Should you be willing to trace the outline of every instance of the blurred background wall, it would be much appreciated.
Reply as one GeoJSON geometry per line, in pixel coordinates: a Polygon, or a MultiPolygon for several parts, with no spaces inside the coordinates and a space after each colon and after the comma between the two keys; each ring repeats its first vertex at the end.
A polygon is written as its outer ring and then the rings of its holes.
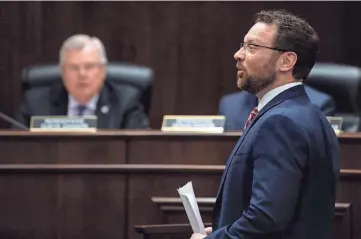
{"type": "MultiPolygon", "coordinates": [[[[97,36],[105,43],[109,61],[125,61],[148,66],[154,69],[155,73],[151,115],[151,127],[159,128],[164,114],[217,114],[218,100],[223,95],[237,90],[235,63],[233,56],[244,36],[253,23],[253,14],[263,9],[276,8],[283,8],[306,18],[318,33],[321,40],[321,49],[319,61],[341,63],[361,66],[361,2],[295,2],[290,2],[0,2],[0,111],[13,116],[22,100],[20,76],[22,68],[30,65],[57,62],[60,45],[69,36],[76,33],[84,33],[97,36]]],[[[0,121],[0,127],[7,127],[6,123],[0,121]]]]}

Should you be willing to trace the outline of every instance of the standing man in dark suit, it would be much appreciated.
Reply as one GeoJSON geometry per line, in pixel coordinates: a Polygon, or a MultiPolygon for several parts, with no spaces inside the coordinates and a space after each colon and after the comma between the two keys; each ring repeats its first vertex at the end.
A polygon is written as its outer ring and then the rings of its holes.
{"type": "Polygon", "coordinates": [[[231,238],[250,239],[327,239],[331,237],[334,212],[336,188],[339,172],[340,156],[338,140],[324,114],[309,100],[302,82],[306,79],[316,60],[319,43],[317,34],[307,22],[285,11],[263,11],[258,14],[254,25],[246,35],[240,49],[234,55],[237,65],[238,87],[256,95],[259,100],[258,106],[251,111],[243,133],[229,158],[221,181],[213,213],[213,233],[209,227],[206,235],[194,233],[192,239],[200,238],[219,239],[231,238]]]}
{"type": "Polygon", "coordinates": [[[107,59],[105,49],[102,42],[98,38],[80,34],[68,38],[63,44],[60,50],[60,62],[62,82],[51,87],[38,90],[32,91],[25,95],[25,100],[16,119],[29,127],[30,123],[30,118],[37,115],[54,116],[64,115],[71,116],[96,115],[98,118],[98,128],[109,129],[139,129],[148,127],[148,119],[140,102],[141,92],[130,86],[119,86],[106,81],[106,69],[107,59]]]}
{"type": "MultiPolygon", "coordinates": [[[[252,109],[258,105],[258,100],[257,96],[246,91],[239,92],[233,93],[223,96],[219,105],[219,114],[226,116],[225,131],[234,131],[243,130],[243,127],[248,118],[249,113],[252,109]]],[[[332,116],[335,114],[336,106],[334,101],[332,97],[309,86],[305,85],[305,90],[311,102],[315,105],[327,116],[332,116]]]]}

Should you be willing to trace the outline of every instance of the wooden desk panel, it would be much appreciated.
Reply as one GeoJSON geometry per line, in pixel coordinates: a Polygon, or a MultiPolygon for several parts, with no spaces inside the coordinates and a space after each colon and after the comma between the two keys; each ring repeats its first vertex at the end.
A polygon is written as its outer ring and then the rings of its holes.
{"type": "Polygon", "coordinates": [[[343,134],[339,136],[340,149],[341,153],[341,168],[348,169],[361,169],[361,133],[357,133],[353,134],[347,133],[349,134],[343,134]]]}
{"type": "MultiPolygon", "coordinates": [[[[0,131],[0,150],[3,154],[1,164],[32,163],[102,163],[107,164],[111,163],[158,164],[188,164],[211,165],[224,165],[241,134],[240,132],[236,132],[219,134],[166,133],[158,131],[103,131],[95,133],[32,133],[20,131],[0,131]]],[[[361,133],[352,134],[348,133],[339,135],[341,154],[341,168],[348,169],[361,169],[361,133]]]]}
{"type": "Polygon", "coordinates": [[[19,174],[8,173],[5,171],[0,174],[0,209],[1,213],[0,220],[0,238],[11,238],[18,239],[27,238],[31,239],[44,238],[56,238],[57,232],[57,228],[56,226],[59,222],[57,210],[57,201],[58,189],[55,185],[57,184],[57,178],[52,176],[43,175],[38,177],[30,172],[26,174],[18,175],[19,174]]]}
{"type": "MultiPolygon", "coordinates": [[[[198,197],[214,197],[219,184],[225,162],[237,141],[241,133],[226,133],[221,135],[172,133],[164,133],[157,131],[144,132],[140,131],[106,131],[93,134],[55,133],[0,132],[0,194],[5,196],[0,197],[0,238],[28,239],[33,238],[105,238],[138,238],[132,227],[136,224],[151,224],[171,222],[181,214],[168,216],[152,202],[151,197],[178,197],[176,189],[192,179],[198,197]]],[[[343,171],[336,201],[350,204],[353,212],[351,218],[354,239],[361,234],[361,158],[361,134],[344,134],[339,137],[340,142],[343,171]]],[[[347,224],[342,218],[342,228],[347,224]]]]}
{"type": "Polygon", "coordinates": [[[22,170],[1,170],[0,177],[0,188],[1,192],[0,203],[0,238],[26,239],[87,238],[91,239],[106,238],[124,238],[124,230],[127,219],[124,215],[126,204],[126,183],[125,176],[111,173],[107,174],[100,174],[92,170],[70,171],[60,169],[53,165],[49,165],[48,169],[41,169],[35,165],[31,168],[23,165],[22,170]]]}
{"type": "MultiPolygon", "coordinates": [[[[222,174],[207,172],[207,170],[189,170],[185,169],[181,171],[174,170],[174,168],[161,170],[157,173],[149,173],[145,167],[143,172],[129,175],[129,197],[128,238],[136,238],[137,235],[134,230],[134,225],[139,224],[169,223],[173,222],[165,212],[159,208],[157,204],[152,201],[152,197],[179,197],[177,190],[188,182],[192,181],[196,196],[207,197],[211,197],[217,194],[218,187],[222,174]]],[[[184,209],[181,213],[184,219],[186,215],[184,209]]],[[[187,224],[188,220],[183,221],[187,224]]]]}
{"type": "MultiPolygon", "coordinates": [[[[91,239],[100,238],[108,239],[115,238],[141,238],[134,232],[134,225],[145,224],[156,224],[186,222],[185,212],[181,213],[179,203],[165,208],[160,206],[155,197],[170,198],[178,198],[177,189],[189,181],[193,181],[196,197],[215,197],[220,178],[224,170],[224,166],[162,165],[141,165],[137,164],[119,165],[91,165],[87,164],[79,165],[56,165],[52,164],[42,165],[0,165],[0,182],[1,194],[6,196],[0,197],[0,209],[2,213],[0,220],[0,238],[12,238],[16,239],[35,238],[87,238],[91,239]]],[[[350,235],[351,225],[358,224],[360,205],[359,200],[352,203],[346,200],[359,198],[354,194],[359,194],[360,181],[354,189],[358,191],[348,189],[342,194],[345,200],[341,201],[346,207],[338,206],[336,210],[335,225],[336,235],[350,235]]],[[[347,179],[360,180],[360,172],[341,172],[341,184],[345,183],[347,189],[347,179]]],[[[205,222],[210,221],[210,204],[202,203],[200,206],[205,222]]],[[[355,235],[361,229],[353,227],[355,235]]],[[[338,236],[334,239],[350,238],[338,236]]]]}
{"type": "Polygon", "coordinates": [[[2,151],[1,164],[22,164],[20,163],[37,164],[95,164],[99,163],[103,164],[126,163],[126,141],[124,137],[118,135],[104,134],[81,134],[59,133],[55,134],[49,133],[6,132],[0,132],[0,153],[2,151]]]}
{"type": "Polygon", "coordinates": [[[173,137],[139,138],[132,138],[129,142],[129,163],[140,164],[146,164],[150,163],[157,164],[187,164],[192,165],[196,164],[201,165],[225,165],[227,159],[237,139],[233,137],[221,138],[209,137],[198,137],[180,136],[178,137],[173,137]]]}
{"type": "MultiPolygon", "coordinates": [[[[169,226],[172,224],[185,224],[189,223],[186,215],[181,201],[179,197],[175,198],[165,197],[155,197],[151,199],[158,207],[167,217],[167,223],[158,229],[166,229],[163,227],[169,226]]],[[[352,231],[351,204],[347,203],[336,203],[335,206],[333,231],[333,235],[332,239],[342,238],[343,239],[350,239],[352,231]]],[[[214,203],[216,199],[211,197],[205,198],[201,198],[197,198],[199,209],[202,217],[203,223],[211,225],[212,218],[212,214],[214,203]]],[[[193,231],[189,228],[188,230],[179,228],[177,233],[173,234],[180,234],[183,232],[188,232],[189,235],[193,231]]],[[[157,233],[152,233],[153,237],[157,233]]],[[[148,225],[147,228],[150,228],[151,225],[148,225]]],[[[171,231],[172,230],[168,230],[169,235],[171,231]]],[[[153,229],[155,229],[153,224],[153,229]]]]}

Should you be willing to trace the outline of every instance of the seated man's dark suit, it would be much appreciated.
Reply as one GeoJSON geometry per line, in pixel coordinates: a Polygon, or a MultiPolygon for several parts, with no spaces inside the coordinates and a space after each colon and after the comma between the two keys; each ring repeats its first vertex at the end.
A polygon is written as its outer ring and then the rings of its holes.
{"type": "Polygon", "coordinates": [[[340,156],[338,140],[333,130],[325,116],[309,99],[303,85],[298,85],[290,88],[280,93],[264,106],[242,134],[228,160],[221,180],[213,213],[213,233],[206,237],[210,239],[310,239],[327,239],[331,238],[334,213],[336,186],[340,168],[340,156]]]}
{"type": "MultiPolygon", "coordinates": [[[[109,82],[105,81],[100,93],[95,114],[98,118],[98,123],[97,128],[102,129],[140,129],[148,127],[148,118],[144,111],[140,101],[141,93],[134,87],[123,85],[116,85],[109,82]],[[105,111],[100,109],[105,106],[108,109],[105,111]]],[[[29,90],[25,95],[24,101],[16,118],[17,120],[27,126],[30,126],[30,117],[39,115],[48,116],[52,116],[67,115],[68,107],[68,93],[62,84],[57,84],[53,86],[45,88],[33,89],[29,90]]]]}
{"type": "MultiPolygon", "coordinates": [[[[252,110],[252,109],[258,105],[258,100],[256,96],[248,92],[243,91],[223,96],[221,100],[219,106],[219,114],[226,116],[225,130],[230,131],[243,130],[243,127],[248,118],[249,114],[252,110]]],[[[316,105],[326,116],[333,116],[336,108],[334,100],[330,96],[315,89],[305,85],[306,92],[312,103],[316,105]]]]}

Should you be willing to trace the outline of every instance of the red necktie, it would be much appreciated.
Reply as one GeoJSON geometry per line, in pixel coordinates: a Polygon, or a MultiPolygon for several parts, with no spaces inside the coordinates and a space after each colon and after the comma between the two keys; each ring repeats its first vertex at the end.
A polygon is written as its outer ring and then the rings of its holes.
{"type": "Polygon", "coordinates": [[[245,130],[248,126],[251,121],[257,116],[258,112],[258,110],[256,106],[251,112],[245,124],[244,129],[245,130]]]}

